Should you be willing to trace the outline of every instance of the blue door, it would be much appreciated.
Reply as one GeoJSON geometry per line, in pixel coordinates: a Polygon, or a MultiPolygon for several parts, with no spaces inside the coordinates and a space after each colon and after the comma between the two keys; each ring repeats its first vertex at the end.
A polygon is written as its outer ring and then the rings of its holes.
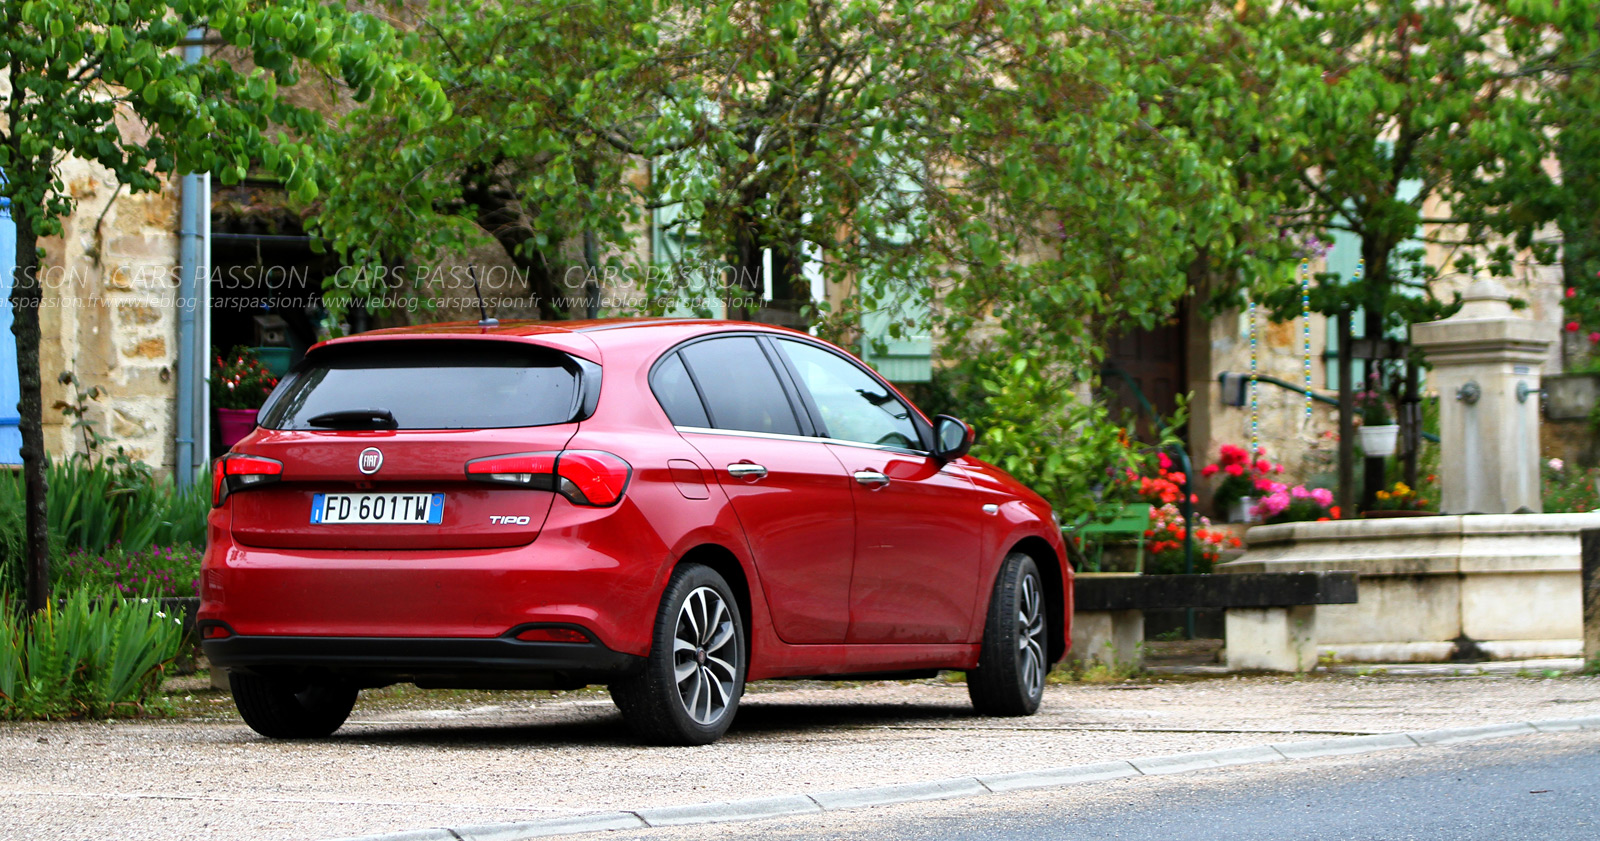
{"type": "Polygon", "coordinates": [[[20,397],[15,339],[12,330],[13,314],[10,300],[15,262],[16,236],[8,199],[0,199],[0,464],[17,464],[21,462],[20,452],[21,444],[18,404],[20,397]]]}

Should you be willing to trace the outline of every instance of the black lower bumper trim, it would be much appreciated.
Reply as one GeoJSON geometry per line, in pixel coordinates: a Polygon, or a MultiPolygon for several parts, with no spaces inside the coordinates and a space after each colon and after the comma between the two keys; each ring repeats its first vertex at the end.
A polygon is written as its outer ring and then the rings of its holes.
{"type": "Polygon", "coordinates": [[[423,686],[477,688],[581,686],[631,674],[643,666],[643,657],[616,652],[597,642],[579,643],[529,642],[507,637],[485,638],[426,638],[235,635],[202,641],[202,649],[213,667],[267,674],[278,673],[325,677],[370,686],[409,682],[423,686]]]}

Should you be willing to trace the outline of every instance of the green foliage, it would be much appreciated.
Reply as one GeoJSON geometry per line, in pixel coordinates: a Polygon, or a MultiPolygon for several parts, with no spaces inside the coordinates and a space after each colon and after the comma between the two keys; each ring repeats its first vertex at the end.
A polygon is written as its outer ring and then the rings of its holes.
{"type": "Polygon", "coordinates": [[[711,266],[699,279],[754,289],[769,252],[776,308],[810,307],[803,253],[826,255],[812,266],[850,291],[839,310],[807,313],[830,336],[845,336],[865,317],[897,304],[888,335],[899,335],[936,300],[946,334],[958,342],[974,324],[998,316],[1014,331],[1053,346],[1069,366],[1091,361],[1094,331],[1163,320],[1187,287],[1191,262],[1248,273],[1278,247],[1271,191],[1242,182],[1233,163],[1279,161],[1289,126],[1264,82],[1281,62],[1260,14],[1237,15],[1208,0],[1166,0],[1140,5],[1023,0],[1000,7],[976,0],[911,3],[727,0],[700,6],[624,0],[562,5],[542,0],[481,0],[415,9],[415,58],[447,90],[451,114],[423,133],[405,125],[405,103],[353,111],[328,143],[327,162],[342,187],[317,207],[317,226],[348,262],[371,271],[340,274],[326,293],[335,308],[385,290],[399,261],[420,269],[442,254],[494,240],[529,274],[546,316],[566,313],[549,296],[575,294],[583,276],[598,269],[652,294],[652,308],[669,309],[697,290],[683,274],[597,261],[599,254],[631,254],[630,227],[641,209],[667,208],[689,263],[711,266]]]}
{"type": "Polygon", "coordinates": [[[88,591],[80,590],[69,594],[59,608],[53,606],[29,617],[22,617],[8,605],[0,605],[0,718],[56,718],[103,717],[143,712],[163,677],[163,666],[177,655],[182,639],[181,619],[164,615],[155,601],[92,598],[88,591]]]}
{"type": "MultiPolygon", "coordinates": [[[[1292,0],[1275,15],[1281,27],[1278,42],[1295,74],[1283,93],[1304,104],[1289,141],[1293,152],[1271,176],[1286,194],[1289,225],[1312,236],[1331,229],[1347,230],[1360,238],[1366,271],[1357,283],[1329,275],[1320,277],[1311,297],[1312,309],[1328,315],[1364,307],[1368,335],[1448,314],[1455,302],[1436,300],[1427,284],[1439,268],[1423,265],[1420,254],[1402,254],[1399,245],[1414,238],[1459,249],[1455,269],[1509,276],[1519,249],[1534,248],[1534,256],[1548,261],[1551,249],[1535,246],[1534,233],[1556,214],[1558,189],[1544,165],[1554,150],[1555,133],[1545,129],[1550,116],[1539,87],[1549,70],[1549,45],[1561,42],[1554,25],[1580,5],[1591,29],[1596,7],[1592,2],[1553,4],[1490,0],[1467,3],[1414,0],[1292,0]],[[1502,243],[1482,256],[1476,247],[1491,242],[1502,243]]],[[[1293,317],[1300,309],[1299,290],[1282,286],[1264,297],[1279,318],[1293,317]]]]}
{"type": "Polygon", "coordinates": [[[58,167],[64,153],[101,164],[133,192],[163,190],[168,172],[212,172],[226,185],[241,180],[257,158],[299,198],[308,202],[319,193],[313,149],[302,140],[315,134],[324,120],[319,112],[280,96],[279,87],[297,84],[308,70],[341,84],[354,99],[381,104],[397,93],[407,92],[408,118],[416,124],[445,106],[436,84],[395,57],[400,47],[390,27],[373,16],[310,0],[201,0],[197,2],[82,2],[78,0],[34,0],[6,4],[0,36],[0,61],[12,68],[11,87],[2,103],[10,121],[0,140],[0,166],[8,173],[0,191],[36,235],[56,235],[77,201],[63,184],[58,167]],[[195,28],[228,45],[192,63],[185,60],[182,43],[195,28]]]}
{"type": "MultiPolygon", "coordinates": [[[[147,466],[137,462],[121,463],[113,459],[72,459],[48,465],[49,530],[55,558],[78,549],[98,556],[111,551],[138,552],[154,545],[203,547],[205,540],[205,518],[211,506],[205,483],[194,483],[180,491],[171,481],[154,479],[147,466]]],[[[21,583],[23,481],[19,473],[0,471],[0,551],[6,553],[0,559],[0,592],[11,591],[21,583]]]]}
{"type": "MultiPolygon", "coordinates": [[[[314,208],[314,225],[354,270],[329,279],[325,297],[331,309],[339,311],[372,294],[430,291],[418,278],[442,255],[485,244],[498,244],[531,281],[547,316],[564,316],[570,307],[554,297],[581,292],[584,268],[564,272],[574,261],[561,247],[569,238],[587,233],[603,245],[623,247],[630,241],[628,224],[638,218],[638,191],[630,182],[630,151],[648,155],[649,140],[639,139],[667,73],[673,46],[661,44],[656,4],[634,0],[561,3],[544,0],[434,1],[411,9],[409,52],[443,88],[442,119],[421,132],[412,112],[429,110],[436,92],[428,87],[399,92],[389,100],[353,110],[325,142],[323,165],[340,187],[314,208]],[[417,269],[397,276],[387,269],[404,259],[417,269]]],[[[453,273],[436,279],[457,296],[471,292],[469,278],[453,273]]],[[[506,289],[486,287],[486,298],[506,289]]]]}
{"type": "MultiPolygon", "coordinates": [[[[1040,352],[1023,352],[1014,356],[996,353],[973,353],[952,369],[941,373],[942,405],[972,423],[979,435],[972,454],[1006,470],[1049,501],[1063,524],[1084,522],[1138,497],[1123,477],[1152,470],[1158,447],[1172,444],[1173,438],[1143,452],[1130,444],[1127,431],[1114,422],[1106,405],[1080,398],[1075,377],[1040,352]]],[[[1181,414],[1167,421],[1176,429],[1184,422],[1181,414]]]]}

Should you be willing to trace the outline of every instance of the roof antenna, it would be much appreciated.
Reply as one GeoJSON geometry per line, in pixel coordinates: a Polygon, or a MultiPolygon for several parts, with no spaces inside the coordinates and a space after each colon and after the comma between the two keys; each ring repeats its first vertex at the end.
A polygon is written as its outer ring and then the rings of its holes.
{"type": "Polygon", "coordinates": [[[472,281],[480,312],[480,320],[477,325],[481,328],[491,328],[498,327],[500,323],[498,319],[490,317],[486,310],[480,288],[475,265],[468,267],[470,277],[472,281]]]}

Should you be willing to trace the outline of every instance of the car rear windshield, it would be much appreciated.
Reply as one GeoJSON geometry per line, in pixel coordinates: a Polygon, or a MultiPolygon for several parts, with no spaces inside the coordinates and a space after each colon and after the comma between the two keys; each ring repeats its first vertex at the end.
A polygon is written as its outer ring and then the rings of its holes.
{"type": "Polygon", "coordinates": [[[557,351],[498,341],[452,342],[432,340],[417,342],[381,341],[329,346],[309,356],[286,377],[261,411],[260,424],[268,429],[293,430],[372,428],[403,429],[470,429],[526,427],[567,423],[576,419],[581,409],[581,369],[573,359],[557,351]]]}

